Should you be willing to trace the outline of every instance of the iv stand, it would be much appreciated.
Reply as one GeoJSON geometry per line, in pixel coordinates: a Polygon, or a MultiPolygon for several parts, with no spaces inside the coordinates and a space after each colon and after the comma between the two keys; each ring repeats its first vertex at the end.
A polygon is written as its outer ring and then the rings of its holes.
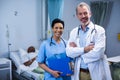
{"type": "Polygon", "coordinates": [[[9,28],[7,24],[6,26],[7,30],[6,34],[8,47],[8,58],[10,58],[10,47],[11,43],[9,41],[10,34],[9,33],[9,28]]]}

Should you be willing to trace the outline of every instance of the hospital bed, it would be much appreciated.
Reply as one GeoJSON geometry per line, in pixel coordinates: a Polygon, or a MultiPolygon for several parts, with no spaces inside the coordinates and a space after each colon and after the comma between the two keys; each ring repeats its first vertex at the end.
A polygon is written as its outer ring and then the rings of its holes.
{"type": "Polygon", "coordinates": [[[12,71],[13,75],[13,80],[43,80],[43,77],[44,73],[43,72],[39,73],[36,73],[31,70],[30,67],[26,66],[22,63],[21,63],[19,54],[22,54],[18,51],[20,50],[16,51],[11,51],[10,54],[10,59],[12,60],[12,64],[13,70],[12,68],[13,73],[12,71]]]}
{"type": "Polygon", "coordinates": [[[114,80],[120,80],[120,55],[112,57],[111,57],[107,59],[110,63],[110,66],[112,78],[114,80]]]}

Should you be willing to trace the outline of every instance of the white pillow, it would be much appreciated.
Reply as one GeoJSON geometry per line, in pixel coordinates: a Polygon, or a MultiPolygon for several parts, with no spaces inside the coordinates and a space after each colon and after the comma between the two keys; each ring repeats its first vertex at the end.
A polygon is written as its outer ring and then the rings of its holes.
{"type": "Polygon", "coordinates": [[[27,51],[21,48],[19,50],[19,56],[22,56],[27,54],[27,51]]]}
{"type": "Polygon", "coordinates": [[[19,55],[21,63],[23,63],[29,60],[27,56],[28,53],[23,49],[21,47],[19,50],[19,55]]]}

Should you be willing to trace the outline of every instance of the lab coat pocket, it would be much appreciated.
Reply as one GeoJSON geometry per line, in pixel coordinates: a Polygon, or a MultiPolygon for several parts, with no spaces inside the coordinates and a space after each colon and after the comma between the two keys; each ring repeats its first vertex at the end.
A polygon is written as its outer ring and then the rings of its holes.
{"type": "Polygon", "coordinates": [[[89,45],[93,44],[91,45],[95,44],[95,34],[93,34],[89,35],[89,36],[86,40],[86,46],[89,45]]]}

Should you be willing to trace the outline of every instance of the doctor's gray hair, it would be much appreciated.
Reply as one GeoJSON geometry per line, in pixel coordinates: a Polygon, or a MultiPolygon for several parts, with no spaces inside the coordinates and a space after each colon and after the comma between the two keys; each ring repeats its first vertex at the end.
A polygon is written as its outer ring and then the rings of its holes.
{"type": "Polygon", "coordinates": [[[91,13],[91,11],[90,6],[86,3],[84,2],[82,2],[78,4],[76,8],[76,13],[77,15],[77,11],[78,7],[81,7],[86,6],[91,13]]]}

